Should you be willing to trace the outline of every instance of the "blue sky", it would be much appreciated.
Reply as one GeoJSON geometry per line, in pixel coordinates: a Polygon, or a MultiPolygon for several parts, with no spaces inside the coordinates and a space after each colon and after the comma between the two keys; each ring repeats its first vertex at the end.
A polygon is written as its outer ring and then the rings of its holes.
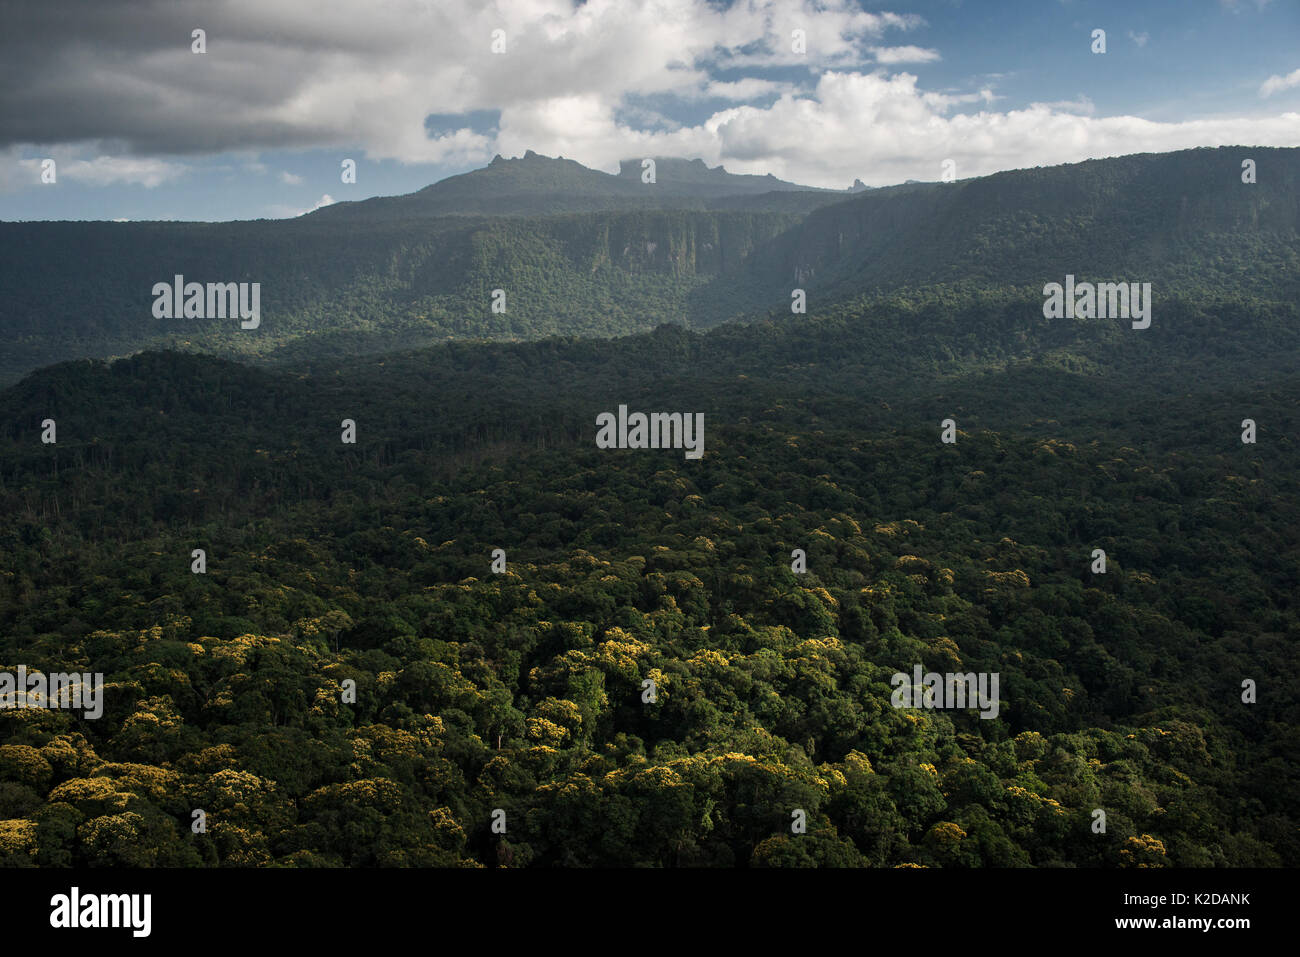
{"type": "Polygon", "coordinates": [[[402,193],[529,149],[613,171],[619,159],[672,154],[818,186],[847,187],[857,177],[872,185],[939,177],[943,160],[954,160],[959,177],[1110,155],[1231,144],[1300,147],[1300,2],[1291,0],[957,0],[704,3],[691,0],[498,0],[391,0],[382,4],[320,0],[103,1],[94,5],[49,0],[0,13],[0,219],[242,219],[290,217],[332,201],[402,193]],[[357,163],[357,183],[342,183],[339,164],[348,157],[357,163]],[[56,182],[41,183],[41,160],[55,159],[56,182]],[[1092,53],[1092,30],[1106,30],[1106,53],[1092,53]],[[194,28],[205,29],[206,52],[192,52],[194,28]],[[794,30],[804,31],[804,50],[795,50],[794,30]]]}

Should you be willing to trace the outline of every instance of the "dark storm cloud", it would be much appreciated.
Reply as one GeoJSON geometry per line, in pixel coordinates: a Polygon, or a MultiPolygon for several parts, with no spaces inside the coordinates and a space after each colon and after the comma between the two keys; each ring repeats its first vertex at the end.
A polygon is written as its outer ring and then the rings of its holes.
{"type": "Polygon", "coordinates": [[[0,148],[20,143],[70,143],[99,140],[117,141],[136,153],[194,153],[246,147],[309,146],[335,141],[338,130],[300,115],[270,116],[289,101],[332,55],[381,57],[391,42],[381,31],[368,29],[364,6],[354,5],[353,23],[344,18],[312,16],[309,6],[290,2],[267,10],[268,5],[188,0],[3,0],[0,4],[0,148]],[[196,27],[207,31],[207,54],[193,54],[191,34],[196,27]]]}

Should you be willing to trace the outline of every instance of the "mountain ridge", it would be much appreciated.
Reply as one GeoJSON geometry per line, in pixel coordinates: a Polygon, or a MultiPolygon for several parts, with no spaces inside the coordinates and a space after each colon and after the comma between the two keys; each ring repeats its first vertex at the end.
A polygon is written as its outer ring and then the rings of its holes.
{"type": "Polygon", "coordinates": [[[506,158],[497,154],[486,166],[442,179],[410,194],[336,203],[304,215],[304,219],[331,220],[347,218],[419,218],[448,215],[528,216],[557,213],[650,208],[769,211],[805,211],[850,195],[850,191],[809,187],[781,180],[772,175],[732,174],[720,166],[710,168],[699,158],[655,157],[655,182],[642,182],[642,159],[624,159],[617,174],[610,174],[562,157],[548,157],[528,149],[522,157],[506,158]]]}
{"type": "MultiPolygon", "coordinates": [[[[121,355],[152,348],[195,350],[256,361],[380,352],[456,339],[533,339],[557,335],[608,337],[646,331],[668,320],[699,330],[730,320],[790,317],[792,291],[803,288],[814,317],[839,302],[946,297],[958,304],[973,293],[995,289],[1030,299],[1071,273],[1081,280],[1152,282],[1158,299],[1294,301],[1300,294],[1300,149],[1226,147],[1114,158],[1008,172],[947,183],[901,185],[845,194],[777,190],[737,197],[737,208],[580,208],[542,215],[330,216],[229,223],[0,223],[0,381],[63,359],[121,355]],[[201,282],[259,282],[264,320],[254,333],[217,319],[156,319],[150,289],[177,274],[201,282]],[[792,198],[797,206],[782,211],[744,209],[744,201],[792,198]],[[1258,161],[1259,183],[1241,183],[1242,157],[1258,161]],[[812,211],[797,208],[809,195],[826,204],[812,211]],[[492,309],[494,289],[505,294],[505,312],[492,309]]],[[[553,202],[544,177],[586,175],[580,163],[537,157],[498,163],[497,170],[545,174],[519,181],[540,202],[553,202]]],[[[730,173],[689,161],[664,170],[685,191],[691,179],[733,183],[730,173]]],[[[625,164],[622,191],[647,188],[625,164]]],[[[771,182],[759,177],[744,181],[756,189],[771,182]]],[[[598,172],[606,186],[620,177],[598,172]]]]}

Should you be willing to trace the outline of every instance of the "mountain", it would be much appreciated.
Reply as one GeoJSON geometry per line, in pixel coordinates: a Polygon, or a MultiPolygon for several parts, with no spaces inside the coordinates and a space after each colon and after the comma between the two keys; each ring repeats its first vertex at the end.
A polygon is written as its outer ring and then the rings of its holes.
{"type": "Polygon", "coordinates": [[[810,316],[824,316],[841,303],[946,299],[958,305],[985,290],[1041,305],[1043,285],[1074,275],[1081,281],[1151,282],[1154,300],[1294,302],[1300,293],[1300,149],[1229,147],[1132,156],[1003,173],[951,183],[907,184],[852,193],[812,193],[767,177],[735,176],[697,162],[659,160],[655,187],[640,182],[638,164],[626,163],[616,177],[545,156],[503,161],[405,197],[371,201],[362,215],[331,207],[294,220],[227,223],[0,223],[0,378],[11,380],[32,369],[70,358],[129,354],[149,347],[194,350],[260,361],[294,361],[382,352],[452,339],[532,339],[551,335],[618,336],[672,322],[703,329],[733,318],[789,317],[792,289],[806,290],[810,316]],[[179,274],[188,281],[260,283],[261,323],[252,331],[231,320],[154,318],[152,288],[179,274]],[[685,208],[627,208],[627,198],[660,187],[685,208]],[[487,214],[495,206],[565,210],[533,215],[487,214]],[[753,210],[745,203],[789,197],[796,208],[753,210]],[[1258,183],[1241,182],[1242,158],[1257,161],[1258,183]],[[796,207],[810,196],[827,203],[810,211],[796,207]],[[503,290],[504,311],[493,310],[494,290],[503,290]],[[422,194],[427,214],[411,212],[422,194]]]}
{"type": "Polygon", "coordinates": [[[352,355],[455,338],[532,338],[557,334],[611,336],[649,329],[668,319],[698,324],[687,308],[704,309],[714,323],[767,304],[727,289],[715,304],[688,306],[687,295],[721,272],[738,270],[749,252],[799,221],[795,214],[734,211],[640,210],[529,217],[447,217],[349,222],[311,219],[225,223],[0,223],[0,286],[8,293],[0,305],[0,375],[9,378],[63,359],[128,354],[147,348],[192,349],[245,359],[274,359],[282,349],[352,355]],[[173,284],[175,276],[202,283],[259,283],[260,315],[256,329],[242,329],[239,319],[155,318],[155,284],[173,284]],[[504,311],[493,311],[493,290],[502,289],[504,311]]]}
{"type": "Polygon", "coordinates": [[[811,213],[801,223],[755,252],[748,260],[744,283],[765,283],[773,296],[793,285],[805,285],[828,297],[872,291],[960,283],[981,287],[1009,285],[1037,289],[1070,273],[1080,278],[1153,282],[1160,292],[1212,290],[1286,301],[1300,295],[1300,149],[1224,147],[1162,154],[1142,154],[1050,167],[1005,172],[951,183],[907,185],[877,190],[811,213]],[[1242,183],[1242,161],[1256,161],[1258,183],[1242,183]]]}
{"type": "Polygon", "coordinates": [[[770,176],[728,174],[722,166],[708,168],[702,160],[655,157],[655,182],[644,183],[642,160],[623,160],[616,176],[591,169],[572,160],[542,156],[530,150],[522,158],[506,159],[497,155],[487,167],[445,179],[412,194],[337,203],[308,214],[308,218],[326,221],[389,220],[456,215],[496,215],[525,216],[618,209],[699,209],[804,212],[844,197],[847,192],[800,186],[770,176]]]}

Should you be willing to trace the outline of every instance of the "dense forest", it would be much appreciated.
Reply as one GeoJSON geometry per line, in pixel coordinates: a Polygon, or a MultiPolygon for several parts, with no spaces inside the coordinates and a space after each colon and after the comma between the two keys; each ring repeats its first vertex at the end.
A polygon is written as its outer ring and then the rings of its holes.
{"type": "Polygon", "coordinates": [[[532,154],[399,196],[270,223],[0,223],[0,378],[0,672],[103,673],[102,716],[70,709],[0,708],[0,866],[437,866],[1267,867],[1300,865],[1300,713],[1293,694],[1300,586],[1300,150],[1226,148],[1110,160],[842,194],[665,159],[651,201],[634,163],[615,176],[532,154]],[[263,282],[262,322],[153,319],[150,287],[178,273],[193,281],[263,282]],[[1153,284],[1151,327],[1116,318],[1045,319],[1042,286],[1066,276],[1153,284]],[[597,447],[597,417],[621,407],[704,415],[703,455],[597,447]],[[896,707],[893,676],[914,670],[999,675],[998,710],[896,707]],[[1258,183],[1241,183],[1243,156],[1259,164],[1258,183]],[[806,291],[807,313],[791,313],[793,289],[806,291]]]}
{"type": "Polygon", "coordinates": [[[11,379],[40,365],[75,357],[123,355],[151,347],[201,351],[245,360],[278,359],[285,350],[340,357],[463,338],[528,339],[557,334],[596,336],[645,331],[696,308],[729,319],[770,300],[751,292],[729,300],[723,292],[701,291],[702,301],[693,307],[686,297],[720,269],[735,268],[754,246],[798,221],[793,214],[651,210],[525,218],[456,216],[424,220],[344,223],[311,219],[224,223],[0,223],[0,280],[7,292],[0,314],[0,373],[11,379]],[[186,281],[260,283],[260,323],[254,331],[241,329],[238,319],[155,319],[153,286],[180,274],[186,281]],[[71,248],[87,269],[70,273],[65,256],[71,248]],[[495,289],[504,290],[503,311],[492,311],[495,289]]]}
{"type": "Polygon", "coordinates": [[[106,703],[98,721],[69,710],[0,710],[0,861],[7,865],[356,866],[1294,866],[1300,862],[1295,644],[1300,637],[1300,402],[1295,301],[1236,292],[1163,298],[1148,331],[1114,320],[1046,321],[1032,292],[938,284],[845,296],[799,315],[694,332],[670,324],[629,338],[461,343],[345,360],[305,350],[268,369],[174,351],[52,365],[0,393],[0,670],[103,671],[106,703]],[[705,414],[705,455],[596,448],[595,418],[618,406],[705,414]],[[893,708],[890,676],[925,670],[999,673],[1001,713],[893,708]],[[1241,442],[1243,419],[1258,423],[1258,443],[1241,442]],[[940,441],[944,418],[956,421],[956,443],[940,441]],[[341,442],[342,420],[356,422],[356,444],[341,442]],[[192,550],[206,551],[206,573],[192,572],[192,550]],[[56,421],[57,443],[41,442],[45,419],[56,421]]]}

